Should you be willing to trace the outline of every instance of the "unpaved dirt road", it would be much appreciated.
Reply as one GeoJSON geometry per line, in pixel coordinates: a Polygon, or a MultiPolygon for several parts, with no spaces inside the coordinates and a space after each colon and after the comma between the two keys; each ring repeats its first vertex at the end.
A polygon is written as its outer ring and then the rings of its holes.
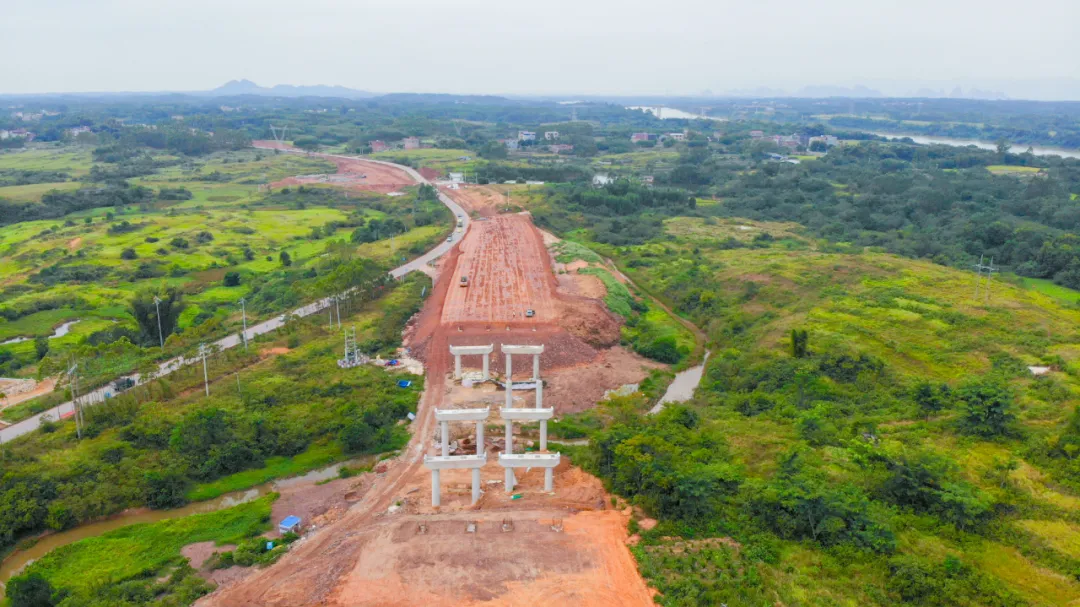
{"type": "Polygon", "coordinates": [[[485,494],[480,503],[471,507],[456,475],[447,475],[442,508],[435,512],[430,505],[430,475],[423,466],[423,456],[432,451],[435,432],[433,408],[446,406],[452,360],[447,347],[452,343],[543,343],[548,347],[540,362],[544,370],[586,365],[599,358],[597,350],[560,327],[561,316],[580,308],[609,314],[593,300],[558,300],[549,257],[540,236],[527,215],[510,215],[473,223],[462,242],[443,259],[431,297],[407,333],[407,343],[426,363],[426,381],[408,446],[372,484],[368,492],[339,519],[301,539],[276,565],[259,571],[204,598],[199,604],[216,606],[397,605],[653,605],[651,593],[637,572],[636,564],[625,543],[627,514],[605,510],[607,499],[598,480],[566,464],[556,471],[555,496],[542,493],[540,470],[522,474],[518,489],[526,499],[513,501],[501,491],[501,469],[494,464],[482,470],[485,494]],[[471,272],[470,287],[458,287],[461,275],[471,272]],[[532,319],[523,318],[527,307],[538,311],[532,319]]]}
{"type": "Polygon", "coordinates": [[[554,290],[550,277],[551,273],[546,264],[547,252],[529,217],[525,215],[503,215],[474,223],[470,234],[462,243],[461,259],[454,269],[452,284],[457,286],[451,289],[444,306],[442,320],[446,324],[467,322],[504,323],[508,322],[549,323],[555,321],[554,290]],[[526,317],[527,309],[534,310],[534,316],[526,317]],[[463,277],[468,280],[468,287],[461,286],[463,277]]]}

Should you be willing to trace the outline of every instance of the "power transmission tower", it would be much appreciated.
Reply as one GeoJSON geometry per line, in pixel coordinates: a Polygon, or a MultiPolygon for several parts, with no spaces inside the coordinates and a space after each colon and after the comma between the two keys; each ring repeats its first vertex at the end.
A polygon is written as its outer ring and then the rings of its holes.
{"type": "Polygon", "coordinates": [[[978,263],[973,266],[976,270],[975,293],[974,297],[977,301],[978,298],[982,272],[984,268],[983,262],[984,256],[980,254],[980,259],[978,263]]]}
{"type": "Polygon", "coordinates": [[[987,276],[985,297],[985,301],[988,303],[990,299],[990,287],[993,273],[999,270],[993,266],[993,257],[992,257],[989,264],[986,268],[987,276]]]}
{"type": "Polygon", "coordinates": [[[280,128],[280,131],[275,127],[271,123],[270,128],[273,137],[277,143],[282,144],[285,142],[285,137],[288,127],[286,126],[280,128]]]}
{"type": "Polygon", "coordinates": [[[983,264],[984,256],[981,255],[979,263],[974,265],[976,272],[975,295],[976,302],[978,300],[980,284],[982,280],[982,276],[984,271],[986,272],[986,282],[984,294],[984,301],[989,302],[990,294],[990,285],[993,273],[1000,270],[993,265],[993,256],[988,264],[983,264]]]}

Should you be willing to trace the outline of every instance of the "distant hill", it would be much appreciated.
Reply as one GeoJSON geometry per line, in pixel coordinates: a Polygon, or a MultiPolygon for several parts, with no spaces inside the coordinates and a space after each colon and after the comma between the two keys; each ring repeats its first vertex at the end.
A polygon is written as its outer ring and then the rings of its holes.
{"type": "Polygon", "coordinates": [[[251,95],[289,97],[325,97],[348,98],[354,99],[376,97],[376,93],[347,88],[342,86],[318,85],[305,86],[285,85],[278,85],[271,87],[262,87],[249,80],[244,79],[230,81],[223,85],[209,91],[195,93],[211,96],[230,96],[251,95]]]}

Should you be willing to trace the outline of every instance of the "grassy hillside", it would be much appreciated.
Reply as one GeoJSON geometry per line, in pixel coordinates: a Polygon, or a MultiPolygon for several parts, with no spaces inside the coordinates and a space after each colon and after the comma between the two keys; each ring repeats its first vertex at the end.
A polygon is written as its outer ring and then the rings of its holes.
{"type": "Polygon", "coordinates": [[[593,244],[595,250],[613,257],[628,275],[706,331],[714,353],[694,402],[656,416],[640,416],[645,404],[622,399],[607,406],[608,427],[594,434],[587,462],[613,487],[660,521],[634,549],[644,573],[659,590],[664,605],[759,604],[850,605],[1067,605],[1080,595],[1080,468],[1074,443],[1080,440],[1080,324],[1080,311],[1068,297],[996,278],[987,301],[984,283],[976,300],[974,274],[922,261],[813,241],[792,224],[678,217],[665,220],[663,236],[637,246],[615,247],[593,244]],[[806,331],[807,348],[794,348],[792,331],[806,331]],[[1033,377],[1029,365],[1051,366],[1049,374],[1033,377]]]}

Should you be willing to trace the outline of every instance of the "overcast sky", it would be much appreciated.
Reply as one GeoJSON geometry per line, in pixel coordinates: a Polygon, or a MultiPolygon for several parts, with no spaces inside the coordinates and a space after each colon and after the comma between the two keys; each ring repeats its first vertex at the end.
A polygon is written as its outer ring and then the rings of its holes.
{"type": "Polygon", "coordinates": [[[243,77],[261,84],[333,84],[379,92],[426,92],[520,94],[692,94],[768,87],[795,91],[804,85],[867,85],[891,94],[913,93],[917,86],[998,88],[1017,98],[1080,97],[1080,0],[1047,0],[1028,4],[991,0],[465,0],[4,0],[0,23],[0,93],[111,91],[205,90],[243,77]]]}

